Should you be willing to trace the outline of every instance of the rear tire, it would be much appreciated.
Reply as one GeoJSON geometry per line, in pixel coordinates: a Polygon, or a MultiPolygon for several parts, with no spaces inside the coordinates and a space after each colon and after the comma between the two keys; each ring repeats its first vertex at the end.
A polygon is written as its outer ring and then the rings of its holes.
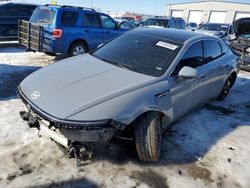
{"type": "Polygon", "coordinates": [[[71,57],[72,56],[80,55],[86,53],[87,53],[87,49],[86,45],[82,42],[77,42],[75,43],[70,47],[68,55],[71,57]]]}
{"type": "Polygon", "coordinates": [[[135,141],[136,149],[139,159],[144,162],[155,162],[159,161],[161,154],[162,134],[159,114],[155,112],[149,112],[141,116],[136,120],[135,121],[135,141]]]}
{"type": "Polygon", "coordinates": [[[225,99],[229,93],[231,88],[232,87],[234,82],[232,74],[231,77],[230,75],[226,82],[222,89],[222,90],[219,95],[217,99],[217,100],[221,101],[225,99]]]}

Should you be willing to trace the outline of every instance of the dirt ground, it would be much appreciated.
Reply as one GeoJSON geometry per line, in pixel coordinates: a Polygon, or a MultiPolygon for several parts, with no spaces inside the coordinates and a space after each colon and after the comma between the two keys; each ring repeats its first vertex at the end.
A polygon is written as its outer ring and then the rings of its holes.
{"type": "Polygon", "coordinates": [[[17,98],[15,93],[18,84],[29,74],[39,68],[58,61],[61,57],[52,57],[39,53],[27,52],[18,45],[5,43],[0,45],[0,187],[105,187],[109,188],[116,187],[129,187],[176,188],[180,187],[191,188],[195,187],[230,188],[250,188],[250,120],[250,95],[249,91],[250,85],[250,73],[242,71],[228,98],[222,102],[215,101],[192,113],[173,125],[171,130],[165,133],[163,137],[163,154],[160,163],[147,164],[140,162],[137,157],[133,143],[124,142],[95,145],[93,158],[85,163],[80,167],[75,167],[75,160],[67,158],[61,150],[45,134],[38,138],[38,131],[29,128],[19,117],[19,111],[23,108],[22,104],[17,98]]]}

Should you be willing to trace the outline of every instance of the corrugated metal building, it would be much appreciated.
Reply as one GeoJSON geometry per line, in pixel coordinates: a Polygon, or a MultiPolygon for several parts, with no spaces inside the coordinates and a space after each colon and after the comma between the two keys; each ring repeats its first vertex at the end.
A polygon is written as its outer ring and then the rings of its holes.
{"type": "Polygon", "coordinates": [[[175,4],[167,4],[167,9],[166,14],[167,16],[180,17],[184,18],[186,21],[191,22],[195,22],[198,24],[202,22],[224,23],[232,23],[234,19],[235,20],[239,18],[246,17],[250,17],[250,3],[226,2],[228,1],[202,1],[198,2],[181,3],[175,4]]]}

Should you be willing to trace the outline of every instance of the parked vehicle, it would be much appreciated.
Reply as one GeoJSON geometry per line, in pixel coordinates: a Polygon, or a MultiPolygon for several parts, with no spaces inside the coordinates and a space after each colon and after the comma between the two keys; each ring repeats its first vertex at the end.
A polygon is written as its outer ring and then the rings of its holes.
{"type": "Polygon", "coordinates": [[[35,9],[36,9],[38,5],[33,4],[21,3],[7,3],[3,4],[0,4],[0,41],[13,40],[17,40],[18,36],[18,21],[19,19],[28,20],[30,19],[30,17],[35,9]]]}
{"type": "Polygon", "coordinates": [[[132,17],[128,17],[125,16],[121,17],[116,17],[113,19],[118,20],[121,22],[121,21],[125,21],[128,22],[131,28],[134,28],[138,26],[137,21],[132,17]]]}
{"type": "MultiPolygon", "coordinates": [[[[37,8],[32,15],[30,21],[34,25],[38,24],[43,26],[43,32],[42,51],[48,54],[57,54],[55,53],[68,54],[69,56],[73,56],[89,52],[97,48],[97,46],[110,40],[120,35],[126,31],[125,29],[119,28],[115,21],[108,15],[103,13],[97,12],[93,9],[88,8],[67,6],[49,5],[45,5],[37,8]]],[[[32,35],[32,32],[29,33],[32,35]]]]}
{"type": "Polygon", "coordinates": [[[102,46],[92,53],[66,59],[38,70],[26,78],[18,87],[19,96],[28,109],[20,113],[23,120],[28,121],[28,125],[48,133],[51,138],[65,147],[72,156],[91,156],[91,148],[94,143],[108,142],[113,137],[135,140],[136,149],[140,160],[147,162],[159,161],[161,152],[162,133],[173,123],[192,110],[207,103],[213,99],[223,100],[228,94],[236,79],[238,71],[238,58],[221,39],[211,36],[174,29],[150,28],[139,28],[128,32],[102,46]]]}
{"type": "Polygon", "coordinates": [[[190,22],[186,23],[187,30],[194,31],[198,28],[198,27],[197,23],[193,22],[190,22]]]}
{"type": "Polygon", "coordinates": [[[241,65],[240,63],[241,69],[245,70],[250,71],[250,18],[242,18],[233,22],[235,33],[235,39],[231,40],[230,43],[231,47],[236,51],[241,54],[241,65]]]}
{"type": "Polygon", "coordinates": [[[143,24],[144,27],[154,27],[169,28],[182,29],[184,30],[186,28],[185,23],[185,21],[181,18],[168,17],[165,17],[161,18],[150,18],[146,20],[143,24]]]}
{"type": "Polygon", "coordinates": [[[220,38],[224,40],[225,42],[229,43],[230,37],[232,35],[234,35],[234,31],[233,26],[232,24],[228,24],[214,23],[206,23],[202,25],[201,25],[199,29],[196,30],[196,32],[202,33],[215,36],[220,38]]]}
{"type": "Polygon", "coordinates": [[[130,26],[130,23],[128,21],[124,20],[119,20],[115,19],[116,22],[119,27],[120,28],[126,30],[134,29],[133,28],[131,24],[130,26]]]}

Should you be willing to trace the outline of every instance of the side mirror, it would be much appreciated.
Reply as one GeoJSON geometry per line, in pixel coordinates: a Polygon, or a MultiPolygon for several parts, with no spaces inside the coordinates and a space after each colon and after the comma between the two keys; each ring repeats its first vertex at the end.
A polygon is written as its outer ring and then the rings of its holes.
{"type": "Polygon", "coordinates": [[[118,24],[118,29],[129,30],[131,29],[131,25],[130,27],[129,23],[125,22],[120,22],[122,23],[118,24]]]}
{"type": "Polygon", "coordinates": [[[196,69],[186,66],[185,66],[179,71],[178,75],[179,77],[187,79],[197,78],[198,76],[198,71],[196,69]]]}

